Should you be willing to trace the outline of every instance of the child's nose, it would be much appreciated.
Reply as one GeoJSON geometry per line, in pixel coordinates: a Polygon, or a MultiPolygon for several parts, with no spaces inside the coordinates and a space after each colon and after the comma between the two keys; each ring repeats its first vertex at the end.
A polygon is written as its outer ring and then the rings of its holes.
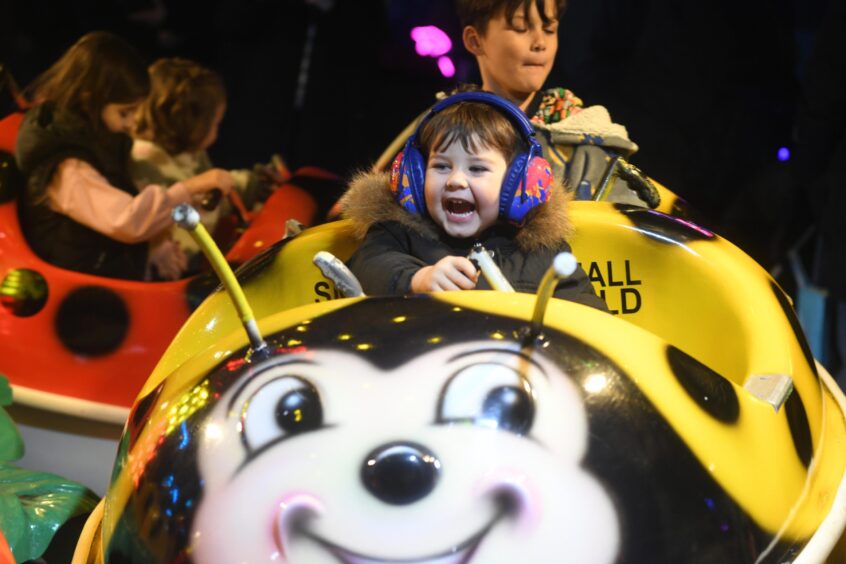
{"type": "Polygon", "coordinates": [[[467,186],[467,179],[462,170],[453,170],[447,179],[447,188],[454,189],[458,189],[463,188],[467,186]]]}
{"type": "Polygon", "coordinates": [[[531,50],[535,52],[541,52],[546,50],[546,35],[542,28],[535,28],[532,34],[531,50]]]}

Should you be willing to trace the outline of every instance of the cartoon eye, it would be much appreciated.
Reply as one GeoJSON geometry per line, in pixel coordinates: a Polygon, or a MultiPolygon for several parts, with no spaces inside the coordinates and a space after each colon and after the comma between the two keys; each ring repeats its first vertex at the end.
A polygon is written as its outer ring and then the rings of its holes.
{"type": "Polygon", "coordinates": [[[323,426],[323,411],[320,396],[315,387],[307,381],[295,376],[284,376],[267,382],[253,393],[244,404],[241,417],[243,437],[250,451],[260,450],[271,444],[298,434],[318,429],[323,426]]]}
{"type": "Polygon", "coordinates": [[[519,435],[526,435],[532,426],[535,410],[533,392],[529,381],[513,368],[505,365],[493,363],[471,365],[456,373],[446,385],[442,394],[438,411],[438,422],[448,424],[466,422],[509,431],[519,435]]]}

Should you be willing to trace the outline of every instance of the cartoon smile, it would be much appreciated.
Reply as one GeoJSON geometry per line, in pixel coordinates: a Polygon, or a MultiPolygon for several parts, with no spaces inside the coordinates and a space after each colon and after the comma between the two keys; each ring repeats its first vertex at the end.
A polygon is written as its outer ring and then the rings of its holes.
{"type": "Polygon", "coordinates": [[[407,557],[383,559],[365,555],[344,548],[308,531],[303,531],[304,535],[322,546],[344,564],[465,564],[469,562],[484,538],[500,518],[504,515],[504,511],[500,511],[479,531],[455,546],[429,556],[406,558],[407,557]]]}

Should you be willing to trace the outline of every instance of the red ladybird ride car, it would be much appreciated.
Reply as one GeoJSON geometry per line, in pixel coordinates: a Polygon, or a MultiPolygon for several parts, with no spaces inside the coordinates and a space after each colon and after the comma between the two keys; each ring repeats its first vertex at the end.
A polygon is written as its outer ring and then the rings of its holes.
{"type": "MultiPolygon", "coordinates": [[[[17,403],[94,420],[123,424],[140,387],[190,313],[218,283],[211,272],[172,282],[143,282],[100,277],[59,268],[40,259],[27,244],[19,225],[16,197],[24,185],[13,158],[16,134],[23,116],[17,112],[0,121],[0,317],[0,372],[10,379],[17,403]]],[[[336,186],[340,179],[329,173],[309,166],[299,170],[275,190],[258,214],[237,231],[225,257],[233,265],[240,264],[285,236],[287,220],[310,226],[318,215],[318,204],[312,192],[336,186]]]]}

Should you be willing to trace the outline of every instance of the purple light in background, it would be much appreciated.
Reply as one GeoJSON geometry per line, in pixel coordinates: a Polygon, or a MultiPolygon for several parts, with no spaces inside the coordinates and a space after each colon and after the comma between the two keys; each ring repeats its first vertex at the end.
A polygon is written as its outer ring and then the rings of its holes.
{"type": "Polygon", "coordinates": [[[438,60],[438,65],[439,69],[444,77],[450,78],[454,76],[455,72],[455,67],[451,59],[447,56],[441,56],[438,60]]]}
{"type": "Polygon", "coordinates": [[[783,162],[789,160],[790,156],[790,150],[786,147],[782,147],[778,149],[777,156],[778,160],[783,162]]]}
{"type": "Polygon", "coordinates": [[[410,34],[415,43],[415,50],[419,55],[424,56],[439,57],[449,52],[452,46],[452,42],[445,32],[435,26],[419,26],[412,29],[410,34]]]}

